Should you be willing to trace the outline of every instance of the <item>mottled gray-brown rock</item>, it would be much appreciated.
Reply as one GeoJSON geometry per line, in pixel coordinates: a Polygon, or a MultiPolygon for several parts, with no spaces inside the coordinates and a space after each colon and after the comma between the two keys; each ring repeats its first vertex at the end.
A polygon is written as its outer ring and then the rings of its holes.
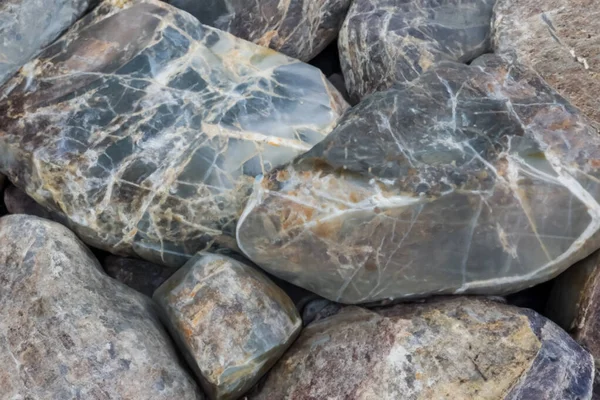
{"type": "Polygon", "coordinates": [[[544,79],[573,104],[594,120],[596,128],[600,128],[600,51],[600,8],[595,0],[499,0],[494,10],[493,27],[493,45],[495,52],[509,54],[517,58],[520,62],[531,65],[544,79]]]}
{"type": "Polygon", "coordinates": [[[250,398],[256,400],[289,399],[301,400],[318,399],[387,400],[448,399],[563,400],[590,399],[594,370],[592,357],[562,330],[535,312],[480,299],[454,298],[423,304],[405,304],[383,309],[369,310],[351,306],[330,317],[314,322],[303,330],[299,338],[270,372],[263,387],[250,398]]]}
{"type": "Polygon", "coordinates": [[[135,290],[151,297],[155,290],[166,281],[169,277],[175,273],[177,269],[165,267],[142,260],[110,255],[103,260],[102,265],[106,273],[111,277],[121,282],[135,290]]]}
{"type": "Polygon", "coordinates": [[[24,191],[13,185],[9,185],[4,191],[4,203],[7,209],[10,214],[25,214],[47,219],[52,219],[51,212],[42,206],[38,204],[29,196],[24,191]]]}
{"type": "Polygon", "coordinates": [[[255,269],[231,258],[214,254],[200,253],[179,270],[156,291],[153,297],[163,311],[164,320],[205,390],[212,399],[221,400],[237,399],[253,386],[258,380],[282,355],[299,333],[302,323],[294,304],[281,289],[255,269]]]}
{"type": "Polygon", "coordinates": [[[172,343],[157,317],[150,299],[112,280],[103,273],[99,264],[85,246],[66,228],[56,223],[26,215],[12,215],[0,218],[0,396],[4,399],[189,399],[200,400],[204,397],[179,360],[172,343]]]}
{"type": "Polygon", "coordinates": [[[0,3],[0,85],[8,79],[22,66],[34,57],[43,47],[47,46],[89,9],[97,4],[99,0],[5,0],[0,3]]]}
{"type": "Polygon", "coordinates": [[[471,66],[448,62],[442,63],[413,82],[371,96],[346,113],[330,136],[286,167],[278,169],[257,182],[255,190],[237,227],[238,244],[248,257],[270,273],[331,300],[346,303],[360,303],[444,293],[508,294],[548,280],[600,247],[600,139],[585,117],[555,92],[534,71],[491,55],[471,66]]]}
{"type": "Polygon", "coordinates": [[[316,68],[199,23],[194,17],[163,2],[150,0],[143,2],[127,2],[122,9],[105,2],[73,26],[71,30],[25,67],[24,73],[7,82],[0,90],[6,96],[0,103],[0,170],[39,203],[68,217],[70,226],[90,245],[124,256],[135,255],[158,264],[180,266],[199,250],[210,247],[235,247],[235,225],[256,176],[288,161],[324,138],[347,105],[338,92],[316,68]]]}
{"type": "Polygon", "coordinates": [[[309,61],[318,54],[331,42],[337,37],[338,32],[352,0],[257,0],[253,1],[241,0],[165,0],[169,3],[190,13],[196,17],[203,23],[231,33],[238,37],[278,51],[291,57],[304,61],[309,61]]]}
{"type": "Polygon", "coordinates": [[[340,32],[338,43],[342,68],[351,100],[357,102],[368,94],[389,88],[396,82],[404,82],[413,80],[437,62],[445,60],[461,62],[467,62],[486,52],[490,45],[490,23],[495,0],[355,0],[351,6],[340,32]]]}

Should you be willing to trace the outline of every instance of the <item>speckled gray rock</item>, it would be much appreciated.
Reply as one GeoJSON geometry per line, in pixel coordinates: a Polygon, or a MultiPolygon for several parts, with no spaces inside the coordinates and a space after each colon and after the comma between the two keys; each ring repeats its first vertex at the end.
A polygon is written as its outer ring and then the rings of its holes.
{"type": "Polygon", "coordinates": [[[149,299],[107,277],[89,251],[70,231],[56,223],[29,216],[15,215],[0,218],[0,397],[4,399],[107,399],[115,400],[136,399],[204,399],[200,390],[184,369],[167,334],[163,329],[149,299]]]}
{"type": "Polygon", "coordinates": [[[495,52],[513,55],[521,62],[532,66],[544,79],[573,104],[594,120],[596,128],[600,128],[600,52],[600,8],[595,0],[499,0],[494,10],[493,27],[493,43],[495,52]]]}
{"type": "Polygon", "coordinates": [[[96,5],[99,0],[2,0],[0,4],[0,85],[8,79],[22,66],[30,60],[45,46],[53,41],[90,8],[96,5]]]}
{"type": "Polygon", "coordinates": [[[346,307],[336,315],[314,322],[303,330],[299,338],[272,370],[260,391],[252,396],[251,400],[293,399],[298,400],[320,399],[385,400],[473,399],[538,400],[590,400],[594,370],[592,357],[556,325],[533,312],[480,299],[454,298],[425,304],[408,304],[370,311],[356,307],[346,307]]]}
{"type": "Polygon", "coordinates": [[[9,185],[4,191],[4,203],[9,213],[14,214],[23,214],[41,217],[41,218],[52,219],[51,212],[37,203],[22,190],[13,185],[9,185]]]}
{"type": "Polygon", "coordinates": [[[389,88],[396,82],[413,80],[437,62],[444,60],[467,62],[486,52],[489,48],[490,26],[492,11],[495,0],[354,0],[341,30],[338,42],[340,53],[340,59],[350,98],[356,102],[371,93],[389,88]]]}
{"type": "Polygon", "coordinates": [[[165,321],[210,398],[220,400],[237,399],[253,386],[264,373],[274,364],[293,341],[301,329],[302,323],[294,304],[281,289],[255,269],[231,258],[212,254],[200,254],[192,259],[157,290],[153,297],[163,311],[165,321]]]}
{"type": "Polygon", "coordinates": [[[169,277],[175,273],[177,269],[165,267],[142,260],[130,258],[108,255],[102,262],[103,269],[109,276],[121,282],[135,290],[151,297],[155,290],[166,281],[169,277]]]}
{"type": "Polygon", "coordinates": [[[317,69],[270,50],[236,38],[229,34],[200,24],[194,17],[163,2],[149,0],[143,3],[129,2],[122,9],[105,2],[24,68],[27,72],[6,83],[0,90],[6,98],[0,102],[0,170],[39,203],[68,217],[72,228],[90,245],[121,255],[135,255],[156,263],[179,267],[197,251],[211,246],[235,248],[235,224],[256,176],[290,160],[324,138],[347,105],[341,96],[317,69]]]}
{"type": "Polygon", "coordinates": [[[208,0],[165,0],[170,4],[187,11],[196,17],[203,23],[231,33],[236,36],[276,50],[291,57],[304,61],[308,61],[317,55],[331,42],[337,37],[338,32],[352,0],[208,0]]]}
{"type": "Polygon", "coordinates": [[[362,303],[386,299],[418,297],[439,293],[508,294],[549,279],[600,247],[600,138],[581,115],[532,71],[491,55],[471,66],[446,62],[407,85],[372,95],[344,115],[336,129],[323,141],[286,168],[278,169],[259,181],[238,226],[238,244],[249,258],[271,273],[329,299],[345,303],[362,303]]]}

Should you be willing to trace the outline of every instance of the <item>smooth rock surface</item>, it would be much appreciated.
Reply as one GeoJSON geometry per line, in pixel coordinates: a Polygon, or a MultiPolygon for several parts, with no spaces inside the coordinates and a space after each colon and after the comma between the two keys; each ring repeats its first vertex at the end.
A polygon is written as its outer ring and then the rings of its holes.
{"type": "Polygon", "coordinates": [[[315,322],[304,329],[296,342],[271,371],[263,387],[250,398],[254,400],[291,399],[299,400],[340,398],[358,400],[376,399],[383,400],[450,399],[577,400],[590,399],[594,368],[591,356],[557,326],[534,312],[479,299],[455,298],[423,304],[405,304],[383,309],[371,310],[348,306],[335,315],[315,322]]]}
{"type": "Polygon", "coordinates": [[[0,85],[9,79],[18,69],[29,61],[44,47],[51,43],[89,9],[97,4],[99,0],[3,0],[0,4],[0,85]]]}
{"type": "Polygon", "coordinates": [[[237,399],[253,386],[258,380],[282,355],[299,333],[302,323],[294,304],[281,289],[255,269],[231,258],[213,254],[202,253],[192,259],[157,290],[153,297],[162,309],[165,322],[209,396],[217,400],[237,399]]]}
{"type": "Polygon", "coordinates": [[[231,33],[238,37],[275,50],[294,58],[304,61],[309,61],[318,54],[336,37],[352,0],[257,0],[253,1],[241,0],[166,0],[167,2],[192,14],[203,23],[231,33]]]}
{"type": "Polygon", "coordinates": [[[449,293],[508,294],[547,280],[600,247],[600,138],[583,117],[531,70],[493,56],[476,61],[477,67],[445,62],[409,84],[370,96],[344,115],[337,128],[322,142],[287,167],[274,171],[258,183],[238,226],[238,244],[248,257],[270,273],[336,302],[357,303],[449,293]]]}
{"type": "Polygon", "coordinates": [[[436,63],[445,60],[461,62],[467,62],[488,51],[490,44],[490,23],[495,0],[355,0],[351,6],[340,32],[338,43],[342,68],[351,100],[357,102],[369,94],[389,88],[396,82],[405,82],[413,80],[436,63]]]}
{"type": "Polygon", "coordinates": [[[0,397],[4,399],[192,399],[199,400],[204,398],[198,387],[184,369],[167,334],[160,323],[149,299],[107,277],[89,251],[70,231],[56,223],[29,216],[15,215],[0,218],[0,377],[0,397]]]}
{"type": "Polygon", "coordinates": [[[102,261],[102,265],[105,272],[111,277],[139,292],[151,297],[155,290],[160,286],[172,275],[176,272],[176,268],[168,268],[142,260],[117,256],[109,255],[102,261]]]}
{"type": "Polygon", "coordinates": [[[179,266],[199,250],[210,247],[236,247],[234,236],[236,220],[243,207],[255,176],[290,160],[324,138],[347,105],[341,96],[317,69],[270,50],[236,38],[227,33],[200,24],[194,17],[163,2],[149,0],[143,3],[129,2],[121,8],[104,3],[79,22],[65,35],[24,68],[25,73],[8,82],[0,91],[5,97],[0,103],[0,170],[39,203],[68,217],[71,227],[90,245],[124,256],[133,255],[164,265],[179,266]]]}
{"type": "Polygon", "coordinates": [[[42,206],[38,204],[29,196],[25,192],[14,185],[9,185],[4,191],[4,203],[7,209],[10,214],[25,214],[47,219],[52,219],[52,213],[42,206]]]}
{"type": "Polygon", "coordinates": [[[594,120],[596,129],[600,128],[600,52],[600,8],[595,0],[498,0],[494,11],[493,26],[493,46],[495,52],[514,56],[521,62],[532,66],[544,79],[573,104],[594,120]]]}

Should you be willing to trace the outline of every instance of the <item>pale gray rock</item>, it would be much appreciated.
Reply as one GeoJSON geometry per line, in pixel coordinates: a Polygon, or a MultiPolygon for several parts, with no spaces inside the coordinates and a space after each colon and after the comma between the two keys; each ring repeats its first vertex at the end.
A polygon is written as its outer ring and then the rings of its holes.
{"type": "Polygon", "coordinates": [[[41,205],[66,216],[75,232],[90,245],[119,255],[140,257],[161,265],[180,266],[200,249],[226,247],[235,249],[235,226],[256,176],[285,163],[326,137],[348,104],[316,68],[199,23],[194,17],[161,1],[128,2],[121,8],[105,1],[23,69],[26,71],[0,89],[0,170],[41,205]]]}
{"type": "Polygon", "coordinates": [[[498,0],[493,16],[493,46],[495,52],[513,56],[522,63],[530,65],[552,86],[575,106],[579,108],[594,121],[596,129],[600,128],[600,52],[600,8],[595,0],[498,0]]]}
{"type": "Polygon", "coordinates": [[[293,302],[281,289],[255,269],[231,258],[215,254],[201,253],[180,269],[156,291],[153,297],[163,312],[164,320],[209,396],[217,400],[237,399],[253,386],[264,373],[274,364],[293,341],[301,329],[302,323],[293,302]]]}
{"type": "Polygon", "coordinates": [[[66,228],[56,223],[30,216],[13,215],[0,218],[0,373],[0,398],[5,399],[106,399],[114,400],[137,399],[186,399],[202,400],[204,396],[182,365],[170,339],[160,323],[150,300],[105,275],[88,249],[66,228]]]}
{"type": "Polygon", "coordinates": [[[411,81],[438,62],[445,60],[461,62],[467,62],[488,51],[490,44],[490,25],[494,0],[355,0],[351,6],[340,32],[338,43],[342,68],[351,100],[357,102],[368,94],[389,88],[396,82],[411,81]]]}
{"type": "Polygon", "coordinates": [[[424,399],[590,400],[594,369],[592,357],[563,331],[550,321],[531,311],[480,299],[459,297],[420,304],[405,304],[387,308],[368,310],[352,306],[344,308],[337,314],[314,322],[304,329],[298,339],[271,371],[261,388],[251,396],[251,400],[293,399],[297,400],[326,399],[381,400],[424,399]]]}
{"type": "Polygon", "coordinates": [[[309,61],[318,54],[337,37],[339,29],[350,6],[351,0],[190,0],[165,0],[169,3],[190,13],[196,17],[203,23],[231,33],[238,37],[278,51],[291,57],[304,61],[309,61]]]}
{"type": "Polygon", "coordinates": [[[44,47],[52,42],[90,8],[97,4],[99,0],[2,0],[0,4],[0,85],[9,79],[18,69],[29,61],[44,47]]]}
{"type": "Polygon", "coordinates": [[[333,301],[345,303],[367,303],[381,300],[423,297],[434,294],[467,293],[499,295],[515,292],[550,279],[600,247],[600,139],[585,117],[549,87],[534,71],[493,56],[478,60],[476,66],[445,62],[410,83],[373,95],[346,113],[334,131],[323,141],[288,166],[272,172],[259,181],[237,228],[238,245],[252,261],[272,274],[333,301]]]}

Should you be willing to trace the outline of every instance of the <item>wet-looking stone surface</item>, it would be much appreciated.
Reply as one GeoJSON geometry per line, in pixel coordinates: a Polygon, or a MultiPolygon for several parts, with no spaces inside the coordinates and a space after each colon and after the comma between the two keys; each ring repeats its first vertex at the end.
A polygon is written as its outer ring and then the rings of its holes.
{"type": "Polygon", "coordinates": [[[109,399],[203,400],[204,396],[177,356],[173,344],[159,320],[154,306],[148,298],[111,279],[102,272],[99,263],[73,233],[57,223],[30,216],[16,215],[0,218],[0,398],[5,399],[109,399]]]}
{"type": "Polygon", "coordinates": [[[415,400],[446,399],[574,400],[590,398],[594,371],[592,357],[563,331],[554,324],[534,312],[479,299],[455,298],[421,304],[406,304],[383,309],[368,310],[352,306],[343,309],[333,316],[314,322],[304,329],[292,347],[270,372],[266,381],[250,398],[254,400],[291,399],[303,400],[337,398],[361,400],[375,399],[388,400],[406,399],[415,400]]]}
{"type": "Polygon", "coordinates": [[[255,269],[231,258],[219,255],[202,253],[192,259],[160,287],[153,296],[163,312],[164,319],[187,359],[211,399],[220,400],[237,399],[253,386],[258,380],[283,354],[299,333],[302,323],[293,302],[281,289],[255,269]]]}
{"type": "Polygon", "coordinates": [[[259,182],[237,228],[238,244],[248,257],[271,273],[329,299],[345,303],[361,303],[392,298],[409,298],[441,293],[506,294],[550,279],[600,246],[600,184],[600,138],[582,115],[529,69],[494,56],[477,59],[474,66],[451,63],[443,63],[409,84],[370,96],[343,116],[337,128],[323,141],[286,168],[275,171],[259,182]]]}
{"type": "Polygon", "coordinates": [[[136,255],[156,263],[180,267],[196,251],[213,246],[236,247],[234,236],[236,221],[250,190],[254,177],[288,161],[324,138],[347,105],[336,90],[316,68],[203,25],[190,15],[162,2],[128,2],[123,9],[104,3],[79,22],[66,34],[25,67],[20,75],[9,81],[0,90],[0,170],[39,203],[68,217],[70,226],[90,245],[122,255],[136,255]]]}

